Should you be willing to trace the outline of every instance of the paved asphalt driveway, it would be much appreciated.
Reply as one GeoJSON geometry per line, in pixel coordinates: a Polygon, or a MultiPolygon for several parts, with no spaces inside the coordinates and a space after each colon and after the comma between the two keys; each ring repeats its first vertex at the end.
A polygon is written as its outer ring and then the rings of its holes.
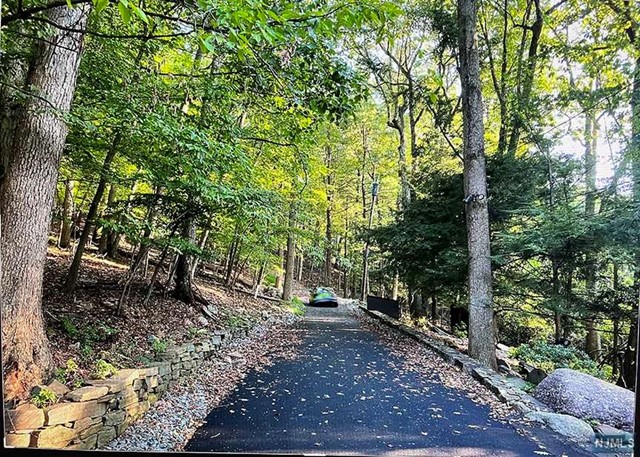
{"type": "Polygon", "coordinates": [[[302,324],[303,340],[298,358],[293,361],[278,361],[262,373],[251,372],[224,403],[212,411],[186,447],[186,451],[320,454],[481,456],[592,455],[564,443],[549,432],[541,429],[516,430],[512,425],[500,423],[490,418],[488,407],[474,403],[461,392],[403,370],[401,360],[389,352],[376,335],[361,328],[341,305],[338,309],[324,308],[310,308],[302,324]],[[544,449],[535,443],[544,443],[544,449]]]}

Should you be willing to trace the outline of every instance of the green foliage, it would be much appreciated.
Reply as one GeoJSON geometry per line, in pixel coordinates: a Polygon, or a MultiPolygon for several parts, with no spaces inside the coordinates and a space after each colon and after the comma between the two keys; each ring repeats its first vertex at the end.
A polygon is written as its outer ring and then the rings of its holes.
{"type": "Polygon", "coordinates": [[[166,341],[156,338],[152,341],[151,346],[152,350],[155,356],[157,357],[165,352],[166,352],[167,348],[168,345],[166,341]]]}
{"type": "Polygon", "coordinates": [[[40,408],[46,407],[56,403],[58,399],[56,393],[50,389],[45,387],[37,388],[37,392],[32,395],[30,399],[31,403],[40,408]]]}
{"type": "MultiPolygon", "coordinates": [[[[305,273],[323,271],[326,258],[336,259],[334,273],[356,290],[363,271],[363,242],[370,239],[369,277],[373,294],[388,293],[397,276],[403,298],[416,290],[448,309],[467,303],[467,242],[462,165],[463,140],[459,96],[457,11],[454,1],[333,0],[329,1],[203,0],[185,5],[179,2],[169,15],[163,2],[95,0],[71,112],[65,119],[69,128],[60,176],[79,183],[72,203],[84,214],[91,201],[108,150],[118,150],[107,176],[116,196],[101,212],[99,230],[124,236],[129,243],[210,261],[231,254],[227,284],[233,286],[238,271],[265,271],[264,283],[272,287],[283,273],[281,251],[291,235],[305,262],[305,273]],[[368,190],[375,179],[381,186],[372,214],[372,230],[367,230],[371,200],[368,190]],[[109,36],[140,36],[157,35],[143,40],[114,39],[109,36]],[[198,29],[181,29],[197,20],[198,29]]],[[[635,8],[619,15],[605,2],[568,0],[546,10],[540,39],[532,42],[534,13],[529,2],[508,2],[503,9],[480,4],[478,39],[485,111],[487,168],[494,298],[500,339],[513,346],[572,331],[571,339],[584,338],[586,319],[597,317],[607,361],[613,360],[613,323],[624,341],[634,315],[636,296],[633,285],[640,234],[637,200],[626,188],[636,161],[628,102],[634,74],[631,47],[624,29],[639,22],[635,8]],[[611,188],[603,175],[595,191],[587,190],[589,169],[582,146],[593,144],[608,146],[606,154],[618,178],[611,188]],[[599,121],[600,138],[584,139],[587,114],[599,121]],[[595,199],[594,214],[585,214],[588,195],[595,199]],[[561,30],[576,30],[569,42],[561,30]]],[[[28,18],[4,24],[0,68],[28,67],[35,44],[50,34],[49,25],[28,18]]],[[[59,322],[63,333],[80,344],[80,355],[87,359],[117,332],[106,324],[86,325],[65,315],[59,322]]],[[[571,363],[594,369],[582,356],[571,360],[545,353],[540,364],[571,363]]],[[[18,106],[29,96],[25,91],[7,91],[7,106],[18,106]]],[[[9,71],[0,75],[4,87],[24,87],[9,71]]],[[[247,325],[243,316],[228,316],[224,325],[234,328],[247,325]]],[[[299,316],[306,309],[294,299],[284,305],[299,316]]],[[[164,351],[162,340],[151,344],[155,355],[164,351]]],[[[465,328],[453,328],[454,334],[465,336],[465,328]]]]}
{"type": "Polygon", "coordinates": [[[65,316],[60,321],[64,332],[72,338],[74,338],[74,339],[78,336],[78,332],[77,328],[74,324],[69,317],[65,316]]]}
{"type": "Polygon", "coordinates": [[[209,331],[205,328],[200,328],[192,327],[188,329],[188,334],[190,339],[194,339],[200,336],[206,335],[209,331]]]}
{"type": "Polygon", "coordinates": [[[248,321],[244,316],[238,315],[229,315],[225,320],[225,327],[234,329],[235,328],[248,327],[249,322],[248,321]]]}
{"type": "Polygon", "coordinates": [[[83,380],[82,379],[79,374],[79,367],[77,363],[74,359],[68,359],[64,367],[60,367],[55,370],[54,374],[54,378],[60,382],[64,384],[71,385],[81,384],[83,380]]]}
{"type": "Polygon", "coordinates": [[[286,307],[289,311],[297,316],[304,316],[307,310],[307,309],[303,301],[299,297],[295,296],[286,303],[286,307]]]}
{"type": "Polygon", "coordinates": [[[93,350],[92,344],[88,343],[84,344],[80,347],[80,353],[82,357],[86,359],[91,357],[94,353],[94,348],[93,350]]]}
{"type": "Polygon", "coordinates": [[[528,364],[545,371],[549,373],[558,368],[569,368],[596,376],[600,378],[606,379],[606,375],[588,355],[579,349],[557,345],[553,345],[542,341],[538,341],[530,344],[526,343],[512,349],[510,356],[523,361],[528,364]]]}
{"type": "Polygon", "coordinates": [[[116,367],[110,363],[100,358],[95,364],[92,374],[93,377],[99,379],[104,379],[109,377],[117,373],[118,371],[116,367]]]}
{"type": "Polygon", "coordinates": [[[459,322],[453,327],[452,332],[456,337],[461,338],[467,338],[468,334],[468,330],[467,325],[465,322],[459,322]]]}
{"type": "Polygon", "coordinates": [[[509,346],[518,346],[523,343],[534,341],[550,339],[553,335],[553,330],[545,319],[540,316],[531,313],[532,307],[527,305],[522,305],[518,311],[512,311],[501,313],[498,317],[499,337],[499,341],[509,346]]]}
{"type": "Polygon", "coordinates": [[[82,325],[80,330],[78,324],[71,318],[65,315],[60,321],[64,332],[72,338],[80,343],[84,346],[92,346],[93,344],[107,341],[113,337],[118,333],[117,329],[103,323],[99,323],[95,325],[82,325]]]}

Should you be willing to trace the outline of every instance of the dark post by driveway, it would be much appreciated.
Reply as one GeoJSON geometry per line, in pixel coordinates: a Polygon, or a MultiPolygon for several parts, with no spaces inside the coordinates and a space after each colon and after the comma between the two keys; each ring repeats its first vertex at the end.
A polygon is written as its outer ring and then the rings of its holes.
{"type": "Polygon", "coordinates": [[[301,325],[291,331],[303,332],[303,340],[298,358],[292,361],[278,361],[264,372],[251,372],[228,399],[209,414],[204,425],[198,429],[185,450],[192,451],[370,455],[505,456],[565,455],[570,456],[593,455],[559,439],[548,431],[517,426],[491,418],[489,407],[472,401],[463,391],[446,387],[434,377],[421,376],[403,367],[405,361],[392,353],[376,334],[367,330],[342,305],[336,309],[310,308],[301,325]]]}

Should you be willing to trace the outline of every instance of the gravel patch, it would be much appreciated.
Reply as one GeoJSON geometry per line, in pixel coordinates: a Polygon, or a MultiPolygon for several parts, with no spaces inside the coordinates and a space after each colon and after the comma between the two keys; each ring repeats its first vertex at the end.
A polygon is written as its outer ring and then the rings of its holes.
{"type": "Polygon", "coordinates": [[[109,450],[130,451],[181,451],[195,431],[204,421],[209,412],[220,404],[236,387],[239,382],[252,370],[260,370],[269,366],[277,359],[290,359],[295,358],[300,336],[290,328],[300,319],[292,314],[284,317],[272,318],[254,327],[246,337],[232,341],[221,349],[217,356],[204,362],[192,378],[172,387],[153,407],[145,416],[128,428],[125,432],[103,449],[109,450]]]}

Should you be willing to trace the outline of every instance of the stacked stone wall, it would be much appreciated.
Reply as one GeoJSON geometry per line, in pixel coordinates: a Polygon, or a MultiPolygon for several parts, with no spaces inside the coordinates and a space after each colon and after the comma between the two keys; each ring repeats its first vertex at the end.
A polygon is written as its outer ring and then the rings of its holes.
{"type": "Polygon", "coordinates": [[[101,448],[124,432],[126,428],[145,414],[168,390],[173,385],[191,377],[203,360],[215,357],[222,346],[238,336],[246,336],[247,329],[235,329],[231,331],[217,331],[207,340],[170,347],[157,360],[145,368],[124,369],[106,379],[91,379],[84,382],[84,386],[72,391],[60,383],[55,382],[47,386],[59,396],[58,403],[41,408],[27,402],[12,409],[5,408],[5,446],[88,450],[101,448]]]}

